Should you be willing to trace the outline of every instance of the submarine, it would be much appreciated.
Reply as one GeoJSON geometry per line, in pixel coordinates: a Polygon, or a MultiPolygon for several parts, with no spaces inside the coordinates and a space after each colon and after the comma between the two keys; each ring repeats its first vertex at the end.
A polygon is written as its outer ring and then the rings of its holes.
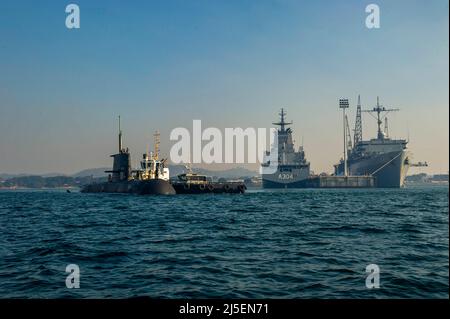
{"type": "Polygon", "coordinates": [[[169,172],[165,165],[165,160],[159,160],[159,133],[155,132],[155,152],[149,156],[149,154],[144,154],[141,163],[141,168],[137,170],[131,170],[131,158],[129,150],[122,147],[122,133],[120,123],[120,115],[119,118],[119,146],[118,153],[110,156],[113,158],[113,166],[112,170],[104,172],[109,173],[107,182],[95,183],[88,184],[82,187],[81,192],[84,193],[125,193],[143,195],[173,195],[177,193],[169,180],[169,172]]]}

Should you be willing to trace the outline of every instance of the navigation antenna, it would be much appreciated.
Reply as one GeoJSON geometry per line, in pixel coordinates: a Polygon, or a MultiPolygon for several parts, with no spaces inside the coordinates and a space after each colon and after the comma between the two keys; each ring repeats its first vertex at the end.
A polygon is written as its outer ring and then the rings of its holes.
{"type": "Polygon", "coordinates": [[[362,123],[361,110],[361,106],[360,95],[358,95],[358,101],[357,108],[355,125],[354,134],[354,140],[353,138],[354,145],[356,145],[360,142],[362,141],[362,123]]]}
{"type": "Polygon", "coordinates": [[[381,105],[379,103],[379,98],[377,95],[377,105],[371,110],[364,110],[362,111],[368,113],[377,120],[378,130],[378,134],[377,138],[380,139],[384,139],[384,135],[381,128],[381,124],[383,123],[382,119],[386,118],[387,114],[394,111],[399,111],[399,109],[398,108],[394,109],[387,109],[381,105]],[[380,116],[382,112],[385,112],[384,116],[380,116]],[[371,113],[377,113],[376,117],[371,113]]]}
{"type": "Polygon", "coordinates": [[[154,139],[154,150],[153,159],[155,160],[159,160],[160,141],[160,135],[159,131],[155,131],[154,135],[153,133],[154,139]]]}

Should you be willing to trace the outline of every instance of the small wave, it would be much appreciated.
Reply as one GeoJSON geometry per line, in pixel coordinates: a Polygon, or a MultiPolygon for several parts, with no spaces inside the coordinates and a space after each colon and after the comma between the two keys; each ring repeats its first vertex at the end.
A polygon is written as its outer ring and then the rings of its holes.
{"type": "Polygon", "coordinates": [[[55,252],[56,254],[56,249],[48,247],[35,247],[30,249],[25,253],[28,254],[32,257],[34,255],[41,256],[41,257],[54,254],[55,252]]]}
{"type": "Polygon", "coordinates": [[[84,260],[94,262],[98,262],[102,263],[103,262],[111,262],[112,260],[124,258],[129,257],[129,253],[128,253],[124,251],[109,251],[105,252],[99,253],[92,255],[84,254],[80,256],[77,256],[77,259],[82,260],[84,260]]]}

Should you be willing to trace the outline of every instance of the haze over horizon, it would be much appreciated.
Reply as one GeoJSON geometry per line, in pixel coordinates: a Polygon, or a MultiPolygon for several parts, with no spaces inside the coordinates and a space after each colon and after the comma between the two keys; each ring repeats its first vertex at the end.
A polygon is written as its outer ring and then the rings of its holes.
{"type": "MultiPolygon", "coordinates": [[[[69,30],[65,25],[67,1],[29,1],[0,2],[0,158],[0,173],[20,173],[41,174],[53,172],[72,174],[84,169],[112,166],[110,155],[117,150],[117,116],[121,115],[125,146],[130,148],[134,166],[152,142],[155,129],[161,131],[161,152],[167,157],[172,144],[168,135],[176,126],[191,129],[193,119],[202,119],[202,127],[270,127],[282,106],[287,110],[297,147],[303,142],[307,159],[316,173],[330,172],[342,155],[342,115],[338,107],[338,98],[350,98],[349,121],[353,129],[357,95],[361,95],[363,109],[373,108],[379,95],[381,104],[401,110],[389,115],[389,129],[391,137],[408,139],[414,161],[428,161],[429,168],[411,169],[409,173],[447,173],[449,165],[449,85],[448,0],[382,1],[334,1],[322,2],[285,0],[263,1],[145,1],[139,2],[73,0],[81,9],[81,28],[69,30]],[[379,4],[381,11],[381,29],[367,29],[365,6],[371,3],[379,4]]],[[[369,115],[363,115],[363,135],[365,139],[376,137],[376,123],[369,115]]],[[[231,166],[257,169],[257,165],[236,164],[203,166],[212,169],[223,169],[231,166]]]]}

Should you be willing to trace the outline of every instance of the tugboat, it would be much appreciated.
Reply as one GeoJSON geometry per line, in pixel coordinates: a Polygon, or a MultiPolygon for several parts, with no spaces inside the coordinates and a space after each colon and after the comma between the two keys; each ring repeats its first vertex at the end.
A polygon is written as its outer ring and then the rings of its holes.
{"type": "Polygon", "coordinates": [[[169,183],[168,178],[169,174],[168,169],[164,167],[165,160],[159,160],[159,134],[157,134],[158,138],[155,142],[155,154],[150,157],[146,154],[141,162],[141,169],[135,170],[131,170],[131,159],[129,150],[122,147],[122,132],[120,126],[120,115],[119,118],[119,153],[112,155],[113,159],[113,169],[105,173],[109,173],[108,182],[87,184],[80,191],[84,193],[117,193],[148,194],[167,195],[176,194],[174,187],[169,183]]]}
{"type": "Polygon", "coordinates": [[[186,167],[188,172],[178,175],[176,179],[172,181],[172,185],[174,188],[177,194],[192,194],[215,193],[244,193],[247,188],[244,183],[236,182],[213,182],[211,177],[204,175],[193,173],[190,167],[186,167]]]}

